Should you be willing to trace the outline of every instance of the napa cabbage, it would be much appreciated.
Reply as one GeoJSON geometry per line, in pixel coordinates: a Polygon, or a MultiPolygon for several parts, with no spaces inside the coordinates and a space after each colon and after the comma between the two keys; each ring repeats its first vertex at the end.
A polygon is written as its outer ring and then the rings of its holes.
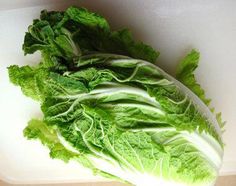
{"type": "Polygon", "coordinates": [[[84,8],[71,7],[62,12],[42,10],[40,18],[33,21],[25,35],[23,49],[25,54],[32,54],[37,51],[41,51],[41,61],[35,66],[21,66],[13,65],[8,68],[10,81],[14,84],[21,87],[22,92],[27,96],[39,102],[43,113],[43,119],[33,118],[24,130],[24,136],[29,139],[37,139],[49,148],[51,157],[66,161],[75,160],[99,175],[140,186],[151,185],[210,185],[214,183],[221,165],[223,153],[223,144],[221,136],[223,124],[219,114],[215,116],[208,107],[210,100],[206,98],[204,91],[197,82],[194,73],[199,61],[199,53],[193,50],[183,59],[177,69],[175,78],[171,76],[155,65],[159,53],[149,46],[141,42],[134,41],[131,34],[127,29],[112,31],[105,18],[84,8]]]}

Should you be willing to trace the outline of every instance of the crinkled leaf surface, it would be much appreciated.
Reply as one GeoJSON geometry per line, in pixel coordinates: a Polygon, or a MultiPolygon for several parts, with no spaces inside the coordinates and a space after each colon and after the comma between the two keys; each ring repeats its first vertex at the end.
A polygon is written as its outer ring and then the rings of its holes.
{"type": "MultiPolygon", "coordinates": [[[[31,119],[23,134],[29,139],[38,139],[49,148],[51,157],[61,159],[65,161],[76,160],[95,173],[114,179],[120,179],[136,185],[141,185],[152,179],[154,185],[160,185],[166,183],[176,183],[188,185],[207,185],[213,183],[217,175],[221,163],[223,150],[220,134],[206,114],[201,111],[195,101],[173,81],[159,68],[153,65],[159,53],[154,50],[149,46],[140,42],[135,42],[128,30],[112,31],[106,20],[102,16],[82,8],[71,7],[63,12],[49,11],[43,10],[39,19],[35,20],[26,33],[23,48],[25,54],[31,54],[37,51],[41,52],[42,58],[40,63],[34,67],[27,66],[19,67],[15,65],[9,67],[9,75],[11,82],[20,87],[25,95],[37,100],[41,103],[41,107],[44,117],[40,120],[31,119]]],[[[196,82],[193,72],[198,64],[199,53],[192,51],[182,62],[177,71],[177,78],[188,87],[201,99],[207,104],[209,100],[205,98],[204,92],[196,82]]],[[[220,114],[217,118],[219,122],[220,114]]]]}

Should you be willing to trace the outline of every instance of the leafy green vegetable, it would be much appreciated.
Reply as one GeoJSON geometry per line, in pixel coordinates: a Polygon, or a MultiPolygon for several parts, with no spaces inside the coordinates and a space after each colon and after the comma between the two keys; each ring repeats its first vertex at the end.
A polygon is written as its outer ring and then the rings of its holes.
{"type": "MultiPolygon", "coordinates": [[[[194,74],[193,74],[195,70],[198,66],[199,59],[200,55],[198,51],[192,50],[181,62],[178,67],[176,74],[177,79],[187,86],[190,89],[208,106],[210,105],[211,100],[207,98],[206,97],[203,88],[201,88],[200,84],[198,84],[194,74]]],[[[225,122],[223,122],[221,117],[221,113],[217,113],[216,116],[216,118],[222,131],[225,124],[225,122]]],[[[211,111],[214,112],[214,108],[211,108],[211,111]]]]}
{"type": "Polygon", "coordinates": [[[10,81],[16,85],[21,87],[22,91],[25,95],[37,100],[40,100],[42,95],[43,88],[42,81],[43,81],[47,78],[49,71],[48,73],[48,69],[40,68],[35,68],[28,66],[18,67],[20,66],[14,65],[9,67],[8,68],[8,69],[10,81]]]}
{"type": "Polygon", "coordinates": [[[94,13],[92,13],[83,8],[69,7],[64,13],[56,12],[47,12],[45,9],[41,14],[41,20],[34,20],[33,25],[29,26],[28,32],[26,33],[23,48],[25,54],[31,54],[38,50],[45,51],[51,55],[64,58],[67,60],[73,60],[72,58],[80,55],[80,50],[84,53],[97,52],[107,52],[126,55],[131,57],[143,59],[151,62],[155,62],[159,54],[158,52],[154,51],[151,47],[140,42],[135,42],[132,37],[129,31],[126,29],[118,31],[111,31],[107,22],[104,18],[94,13]]]}
{"type": "Polygon", "coordinates": [[[24,136],[30,139],[38,139],[50,149],[50,156],[64,161],[75,160],[89,168],[95,173],[114,179],[119,179],[137,185],[166,185],[208,185],[214,183],[222,160],[223,148],[219,127],[222,123],[219,113],[215,118],[207,107],[209,100],[205,98],[204,90],[196,82],[193,72],[198,65],[199,53],[192,51],[182,62],[177,71],[177,77],[183,84],[177,81],[154,64],[159,54],[149,46],[139,42],[135,42],[128,30],[112,31],[106,20],[101,16],[82,8],[69,7],[65,12],[53,12],[42,11],[40,19],[34,20],[25,36],[23,47],[25,54],[31,54],[40,50],[42,57],[41,62],[35,67],[26,66],[20,67],[13,65],[8,68],[11,82],[20,87],[25,95],[39,101],[44,117],[40,120],[32,119],[24,131],[24,136]],[[193,92],[183,85],[189,87],[193,92]]]}
{"type": "Polygon", "coordinates": [[[204,90],[201,87],[197,82],[195,77],[193,73],[196,68],[198,67],[199,57],[199,52],[192,50],[182,61],[178,67],[176,76],[179,80],[193,91],[206,105],[209,105],[210,101],[211,100],[206,98],[204,90]]]}

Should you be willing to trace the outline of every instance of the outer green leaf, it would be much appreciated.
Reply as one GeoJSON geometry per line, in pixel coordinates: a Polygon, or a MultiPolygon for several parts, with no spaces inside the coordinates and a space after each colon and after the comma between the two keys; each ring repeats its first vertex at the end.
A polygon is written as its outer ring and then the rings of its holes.
{"type": "Polygon", "coordinates": [[[39,120],[34,119],[29,122],[27,127],[24,130],[24,136],[28,138],[29,139],[40,139],[41,142],[50,149],[50,156],[53,158],[57,158],[62,159],[62,160],[67,162],[71,159],[78,156],[78,154],[76,154],[67,150],[60,142],[57,136],[56,130],[47,126],[45,123],[39,120]]]}
{"type": "Polygon", "coordinates": [[[37,100],[41,100],[43,97],[44,88],[42,84],[48,76],[48,72],[47,69],[43,68],[33,68],[28,66],[18,67],[17,65],[13,65],[13,66],[8,67],[8,70],[10,81],[14,84],[18,86],[20,86],[22,91],[25,95],[37,100]]]}
{"type": "Polygon", "coordinates": [[[194,92],[206,105],[209,105],[210,103],[210,99],[206,98],[204,90],[201,87],[197,82],[194,73],[195,69],[198,67],[199,57],[200,56],[199,52],[193,50],[182,60],[177,69],[176,76],[178,80],[179,80],[194,92]]]}
{"type": "Polygon", "coordinates": [[[94,28],[98,27],[99,28],[103,30],[109,30],[109,25],[106,20],[101,16],[95,13],[91,12],[90,13],[87,9],[83,8],[82,8],[71,7],[67,9],[65,13],[70,19],[75,21],[87,27],[94,28]]]}
{"type": "Polygon", "coordinates": [[[159,53],[153,50],[150,46],[146,45],[141,42],[135,42],[130,33],[127,29],[112,32],[109,27],[109,25],[103,17],[95,13],[86,10],[88,9],[71,7],[64,12],[59,12],[51,11],[53,12],[41,11],[41,20],[34,20],[33,25],[29,26],[28,31],[25,36],[23,47],[25,54],[30,54],[38,50],[45,53],[46,52],[51,56],[55,56],[71,60],[75,57],[81,55],[81,51],[87,53],[96,51],[105,52],[127,55],[131,57],[143,59],[155,63],[159,53]]]}
{"type": "MultiPolygon", "coordinates": [[[[41,62],[35,67],[26,66],[20,67],[15,65],[9,67],[9,77],[14,84],[20,86],[24,94],[40,101],[42,111],[44,115],[42,120],[31,120],[24,131],[24,135],[29,139],[38,139],[49,148],[51,157],[61,159],[65,161],[76,160],[96,173],[114,179],[120,179],[136,185],[145,185],[149,184],[166,185],[175,183],[199,186],[207,186],[215,181],[217,173],[222,161],[223,145],[218,126],[214,126],[216,122],[205,105],[183,85],[175,80],[158,67],[148,62],[155,62],[158,55],[152,48],[140,42],[135,42],[128,30],[111,31],[107,22],[103,17],[86,9],[71,7],[64,12],[52,12],[42,11],[40,19],[34,21],[26,33],[23,48],[26,54],[30,54],[40,50],[42,58],[41,62]]],[[[208,105],[209,102],[199,84],[197,84],[193,73],[198,64],[199,53],[192,51],[182,62],[178,67],[177,74],[178,79],[188,87],[208,105]]],[[[218,123],[223,124],[218,113],[217,117],[218,123]]]]}
{"type": "MultiPolygon", "coordinates": [[[[195,69],[198,67],[199,58],[200,56],[199,52],[192,50],[181,62],[178,67],[176,74],[177,79],[179,80],[195,93],[207,106],[209,106],[211,101],[210,99],[206,98],[204,90],[201,88],[200,84],[198,84],[194,74],[195,69]]],[[[223,130],[223,128],[225,124],[226,123],[222,121],[221,115],[219,112],[216,116],[218,122],[221,129],[223,130]]],[[[214,114],[214,108],[211,108],[211,109],[214,114]]]]}

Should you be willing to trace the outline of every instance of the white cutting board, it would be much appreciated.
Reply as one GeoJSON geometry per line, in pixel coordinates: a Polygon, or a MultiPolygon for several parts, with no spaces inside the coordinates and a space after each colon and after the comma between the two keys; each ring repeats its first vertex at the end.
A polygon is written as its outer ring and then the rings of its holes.
{"type": "Polygon", "coordinates": [[[20,89],[9,83],[6,67],[12,64],[23,65],[37,63],[39,58],[39,54],[24,57],[21,48],[25,31],[27,30],[27,26],[32,23],[32,19],[38,17],[41,9],[47,8],[56,10],[65,8],[72,4],[82,5],[103,15],[108,19],[114,29],[125,27],[130,28],[136,38],[148,43],[161,52],[158,62],[158,65],[168,72],[173,75],[175,71],[178,61],[193,48],[198,49],[201,53],[201,57],[200,66],[197,71],[197,78],[206,91],[208,97],[212,98],[212,104],[216,109],[216,111],[222,111],[224,120],[227,120],[226,131],[223,136],[225,144],[225,153],[223,166],[221,170],[221,175],[236,174],[236,54],[236,1],[204,0],[198,0],[194,1],[184,0],[175,1],[171,0],[128,0],[109,0],[66,1],[64,4],[61,0],[48,1],[44,0],[32,1],[27,0],[19,1],[1,1],[0,2],[0,179],[10,182],[19,183],[79,182],[98,181],[103,179],[92,175],[90,171],[73,162],[66,164],[58,160],[53,160],[49,158],[47,148],[43,147],[39,142],[33,141],[29,141],[23,138],[22,131],[29,119],[33,117],[41,117],[39,104],[22,95],[20,89]]]}

